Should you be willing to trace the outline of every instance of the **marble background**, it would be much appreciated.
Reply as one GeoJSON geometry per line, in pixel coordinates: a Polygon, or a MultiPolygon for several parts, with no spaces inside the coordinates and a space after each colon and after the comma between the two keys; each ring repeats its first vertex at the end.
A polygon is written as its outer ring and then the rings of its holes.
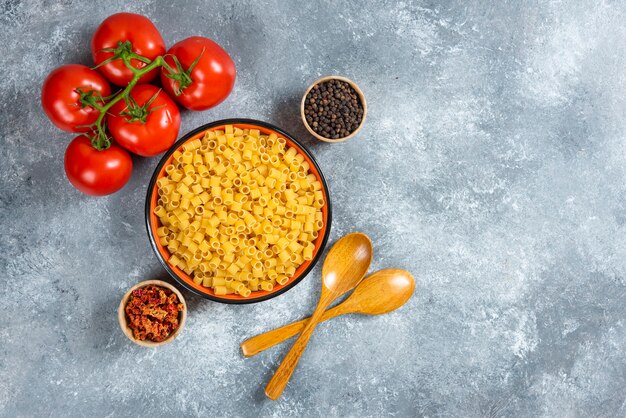
{"type": "Polygon", "coordinates": [[[305,416],[624,417],[626,411],[626,6],[622,1],[435,2],[359,1],[294,2],[218,1],[153,1],[3,0],[0,4],[1,101],[0,194],[1,241],[0,406],[1,416],[305,416]],[[294,289],[270,301],[248,306],[225,306],[187,294],[190,318],[179,340],[154,351],[131,344],[119,330],[115,312],[122,294],[137,281],[165,276],[147,241],[143,211],[146,186],[158,159],[136,158],[132,180],[121,192],[106,198],[90,198],[75,191],[63,176],[63,153],[72,136],[54,129],[39,107],[40,86],[47,73],[63,63],[90,63],[89,40],[94,28],[109,14],[127,10],[149,15],[170,45],[190,35],[206,35],[223,45],[236,61],[239,76],[233,93],[220,107],[201,113],[184,112],[181,134],[207,122],[228,117],[251,117],[275,123],[300,138],[316,156],[328,180],[335,207],[331,243],[351,230],[370,234],[376,251],[371,271],[387,267],[408,268],[418,281],[414,297],[397,312],[378,317],[344,316],[319,327],[280,402],[266,400],[262,389],[288,349],[286,344],[246,360],[237,347],[247,337],[311,314],[320,292],[320,266],[294,289]],[[342,144],[321,144],[308,135],[299,119],[298,104],[303,91],[315,78],[332,73],[349,76],[363,88],[369,103],[368,121],[358,138],[342,144]]]}

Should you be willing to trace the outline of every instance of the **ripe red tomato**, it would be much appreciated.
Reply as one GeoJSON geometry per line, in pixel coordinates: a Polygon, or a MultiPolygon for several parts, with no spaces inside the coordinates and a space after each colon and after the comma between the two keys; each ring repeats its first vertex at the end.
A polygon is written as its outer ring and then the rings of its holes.
{"type": "Polygon", "coordinates": [[[161,67],[161,79],[164,89],[181,105],[192,110],[206,110],[222,102],[230,93],[234,85],[236,74],[235,64],[226,51],[218,44],[207,38],[195,36],[182,40],[170,48],[164,59],[169,66],[174,70],[174,77],[178,77],[198,60],[189,73],[189,83],[182,83],[171,76],[170,72],[165,67],[161,67]],[[182,69],[177,66],[173,56],[175,56],[181,65],[182,69]]]}
{"type": "Polygon", "coordinates": [[[86,66],[77,64],[71,64],[62,66],[52,71],[43,83],[41,99],[43,109],[52,123],[62,130],[70,132],[87,132],[93,128],[84,125],[94,124],[99,115],[99,111],[90,106],[83,106],[80,101],[81,95],[80,90],[84,95],[94,90],[101,98],[111,95],[111,89],[109,83],[102,75],[86,66]]]}
{"type": "Polygon", "coordinates": [[[180,113],[176,104],[164,91],[152,85],[144,84],[135,87],[130,94],[132,100],[130,109],[127,103],[121,100],[112,106],[107,117],[107,122],[110,132],[117,143],[133,153],[143,156],[155,156],[167,150],[177,139],[180,126],[180,113]]]}
{"type": "MultiPolygon", "coordinates": [[[[101,51],[106,48],[118,48],[119,43],[129,41],[133,48],[127,46],[122,48],[122,54],[133,52],[152,61],[157,57],[164,54],[166,50],[164,40],[156,27],[146,16],[130,13],[118,13],[110,16],[104,20],[96,30],[91,41],[92,56],[95,64],[99,65],[113,56],[113,52],[101,51]]],[[[115,60],[97,68],[114,84],[120,86],[126,86],[134,76],[133,72],[124,64],[123,60],[115,60]]],[[[158,74],[158,68],[146,74],[139,79],[138,83],[147,83],[153,80],[158,74]]],[[[143,68],[146,64],[136,59],[130,59],[131,65],[135,68],[143,68]]]]}
{"type": "Polygon", "coordinates": [[[69,145],[66,150],[64,161],[65,170],[67,177],[74,187],[86,194],[94,196],[101,196],[113,193],[122,188],[128,181],[131,175],[132,167],[132,160],[127,151],[113,143],[107,150],[98,151],[91,145],[91,141],[84,134],[75,138],[69,145]]]}

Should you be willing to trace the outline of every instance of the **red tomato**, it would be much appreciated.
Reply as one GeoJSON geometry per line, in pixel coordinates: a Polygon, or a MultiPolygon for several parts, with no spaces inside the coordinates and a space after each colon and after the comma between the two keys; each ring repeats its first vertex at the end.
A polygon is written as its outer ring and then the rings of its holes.
{"type": "MultiPolygon", "coordinates": [[[[133,52],[152,61],[157,57],[165,53],[165,43],[159,31],[147,17],[131,13],[117,13],[106,18],[96,30],[91,41],[91,48],[93,60],[97,66],[114,55],[113,52],[101,51],[106,48],[118,48],[119,43],[129,41],[132,47],[124,50],[123,55],[133,52]]],[[[120,86],[126,86],[131,80],[134,74],[124,63],[120,58],[97,68],[114,84],[120,86]]],[[[138,83],[146,83],[152,81],[158,74],[158,68],[146,74],[139,79],[138,83]]],[[[143,68],[146,64],[136,59],[130,59],[131,65],[135,68],[143,68]]]]}
{"type": "Polygon", "coordinates": [[[90,139],[82,135],[75,138],[69,145],[66,150],[64,161],[65,170],[67,177],[74,187],[86,194],[94,196],[101,196],[113,193],[122,188],[128,181],[131,175],[132,167],[132,159],[126,150],[114,144],[105,150],[99,151],[92,147],[90,139]]]}
{"type": "Polygon", "coordinates": [[[80,101],[81,95],[78,90],[85,94],[93,90],[102,97],[110,96],[111,92],[110,84],[102,75],[86,66],[77,64],[71,64],[62,66],[52,71],[43,83],[41,99],[43,109],[52,123],[62,130],[70,132],[87,132],[93,128],[84,125],[94,124],[100,113],[91,106],[83,106],[80,101]]]}
{"type": "Polygon", "coordinates": [[[117,143],[133,153],[143,156],[155,156],[167,150],[177,139],[180,126],[180,113],[176,104],[163,90],[151,85],[145,84],[137,86],[131,91],[130,96],[138,107],[130,107],[122,100],[116,103],[109,111],[107,122],[110,132],[117,143]]]}
{"type": "Polygon", "coordinates": [[[220,45],[209,39],[196,36],[182,40],[170,48],[165,58],[166,63],[174,70],[174,78],[185,71],[189,73],[189,84],[169,77],[170,72],[165,67],[161,67],[161,79],[164,89],[181,105],[192,110],[206,110],[222,102],[230,93],[234,85],[236,74],[235,64],[226,51],[220,45]],[[175,56],[181,65],[183,71],[177,66],[173,56],[175,56]],[[197,62],[190,72],[188,70],[198,58],[197,62]]]}

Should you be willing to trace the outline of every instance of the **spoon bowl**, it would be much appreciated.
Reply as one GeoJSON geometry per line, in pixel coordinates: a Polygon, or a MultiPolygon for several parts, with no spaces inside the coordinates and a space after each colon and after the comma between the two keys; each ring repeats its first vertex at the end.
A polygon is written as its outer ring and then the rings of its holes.
{"type": "Polygon", "coordinates": [[[354,288],[362,279],[369,268],[372,257],[372,245],[371,241],[367,235],[360,233],[352,233],[340,239],[331,249],[327,255],[322,268],[323,285],[335,298],[354,288]]]}
{"type": "Polygon", "coordinates": [[[408,271],[400,269],[384,269],[378,271],[364,279],[356,288],[352,294],[341,304],[343,313],[356,313],[372,315],[378,315],[388,313],[397,309],[406,303],[412,295],[415,288],[415,281],[412,275],[408,271]]]}

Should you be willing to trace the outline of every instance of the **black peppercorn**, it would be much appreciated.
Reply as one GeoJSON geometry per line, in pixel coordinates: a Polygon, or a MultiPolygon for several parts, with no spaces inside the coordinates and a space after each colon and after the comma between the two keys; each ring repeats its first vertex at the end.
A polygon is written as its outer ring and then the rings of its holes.
{"type": "Polygon", "coordinates": [[[361,125],[364,109],[358,94],[350,84],[341,80],[332,79],[315,85],[306,96],[304,110],[305,118],[312,130],[323,137],[331,139],[340,139],[349,135],[361,125]]]}

